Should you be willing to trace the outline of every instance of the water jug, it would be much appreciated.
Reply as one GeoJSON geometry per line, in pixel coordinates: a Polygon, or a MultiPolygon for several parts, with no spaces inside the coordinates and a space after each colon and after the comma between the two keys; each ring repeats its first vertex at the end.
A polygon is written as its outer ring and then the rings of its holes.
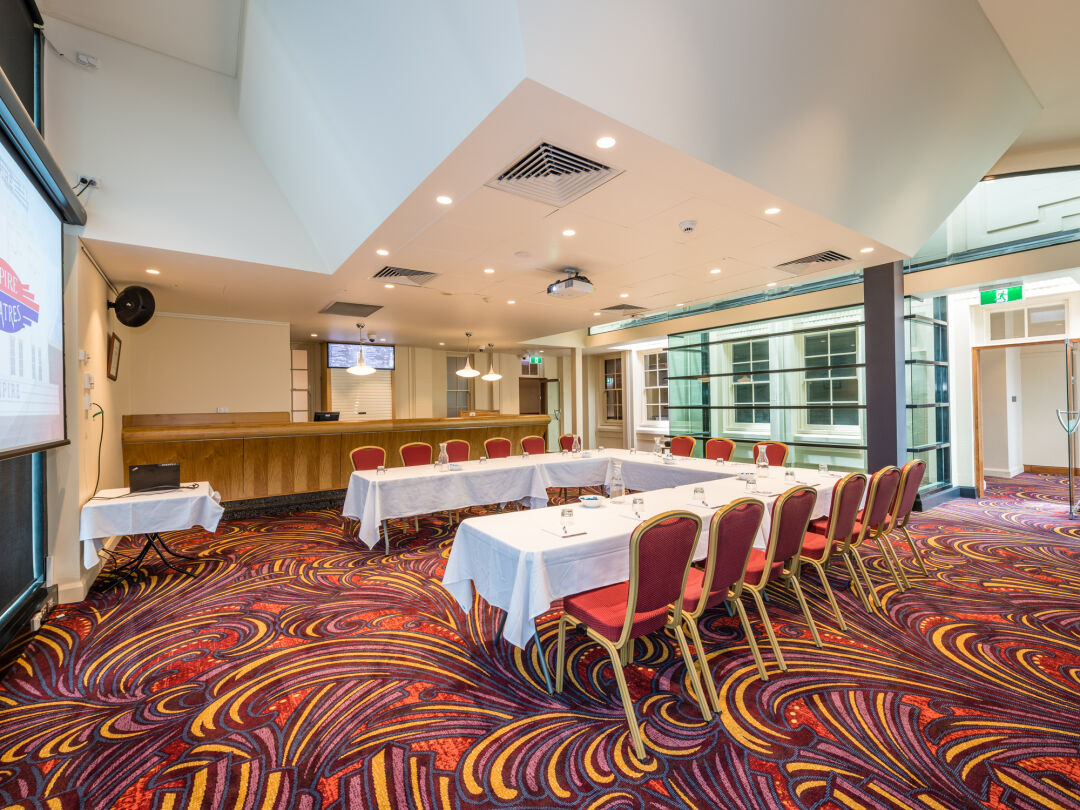
{"type": "Polygon", "coordinates": [[[765,445],[761,445],[757,449],[756,467],[758,472],[756,474],[758,479],[767,478],[769,473],[769,462],[765,445]]]}
{"type": "Polygon", "coordinates": [[[612,461],[613,471],[608,486],[608,493],[610,498],[613,503],[622,503],[625,495],[625,486],[622,475],[621,468],[621,462],[617,461],[612,461]]]}
{"type": "Polygon", "coordinates": [[[440,450],[436,465],[436,470],[440,472],[447,471],[449,468],[449,461],[447,449],[447,443],[440,443],[440,450]]]}
{"type": "Polygon", "coordinates": [[[582,449],[580,437],[575,434],[573,441],[572,448],[572,452],[575,457],[579,455],[582,449]]]}

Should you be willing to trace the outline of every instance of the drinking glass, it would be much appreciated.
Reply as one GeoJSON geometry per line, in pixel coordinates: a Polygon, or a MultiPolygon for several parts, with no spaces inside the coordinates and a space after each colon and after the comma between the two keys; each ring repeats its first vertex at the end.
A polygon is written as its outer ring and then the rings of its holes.
{"type": "Polygon", "coordinates": [[[606,448],[602,445],[598,445],[597,450],[598,454],[602,454],[606,448]]]}
{"type": "Polygon", "coordinates": [[[632,507],[635,517],[641,519],[644,508],[644,498],[640,495],[635,495],[632,499],[632,507]]]}
{"type": "Polygon", "coordinates": [[[379,465],[376,469],[376,476],[384,476],[386,472],[385,466],[379,465]]]}
{"type": "Polygon", "coordinates": [[[628,452],[632,455],[635,455],[637,451],[636,445],[631,447],[628,452]]]}
{"type": "Polygon", "coordinates": [[[568,534],[574,523],[574,512],[573,508],[567,507],[561,508],[560,517],[563,536],[564,535],[568,534]]]}
{"type": "Polygon", "coordinates": [[[705,489],[701,486],[696,486],[693,491],[693,503],[699,503],[703,506],[707,505],[705,501],[705,489]]]}
{"type": "Polygon", "coordinates": [[[746,476],[746,485],[747,491],[752,492],[757,492],[757,479],[755,475],[751,473],[746,476]]]}
{"type": "Polygon", "coordinates": [[[565,448],[564,447],[561,451],[561,456],[565,456],[569,455],[569,450],[565,448]]]}
{"type": "Polygon", "coordinates": [[[483,455],[482,454],[479,458],[479,463],[483,463],[487,460],[487,456],[483,455]]]}
{"type": "Polygon", "coordinates": [[[529,455],[528,451],[523,449],[522,453],[522,457],[523,461],[527,462],[529,457],[529,455]]]}
{"type": "Polygon", "coordinates": [[[828,465],[823,463],[818,465],[818,471],[820,474],[824,474],[828,473],[828,465]]]}
{"type": "Polygon", "coordinates": [[[787,483],[791,484],[795,482],[795,470],[791,467],[787,467],[785,471],[785,478],[787,483]]]}

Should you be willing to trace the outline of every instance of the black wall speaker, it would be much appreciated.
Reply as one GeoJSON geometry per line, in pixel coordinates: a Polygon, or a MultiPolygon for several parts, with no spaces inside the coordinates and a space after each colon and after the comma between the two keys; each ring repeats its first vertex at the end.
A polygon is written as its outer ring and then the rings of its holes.
{"type": "Polygon", "coordinates": [[[144,287],[138,286],[128,286],[117,295],[115,302],[108,303],[109,308],[115,309],[117,318],[121,324],[131,327],[138,327],[148,323],[155,311],[155,301],[151,291],[144,287]]]}

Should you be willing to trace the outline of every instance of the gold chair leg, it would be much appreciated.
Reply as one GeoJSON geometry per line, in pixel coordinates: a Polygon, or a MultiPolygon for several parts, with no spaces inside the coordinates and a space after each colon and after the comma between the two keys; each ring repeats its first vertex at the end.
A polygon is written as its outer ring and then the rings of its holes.
{"type": "Polygon", "coordinates": [[[900,560],[897,555],[895,547],[889,537],[884,537],[883,540],[887,548],[891,560],[903,586],[904,590],[908,590],[911,586],[904,568],[900,560]]]}
{"type": "Polygon", "coordinates": [[[683,659],[689,674],[694,695],[705,721],[711,721],[712,713],[707,702],[695,662],[691,654],[681,622],[674,626],[674,631],[679,644],[683,659]]]}
{"type": "Polygon", "coordinates": [[[866,583],[867,589],[872,602],[877,609],[883,612],[883,606],[877,594],[861,556],[854,548],[851,552],[858,567],[861,572],[866,583]]]}
{"type": "Polygon", "coordinates": [[[620,652],[608,639],[603,639],[599,642],[607,649],[614,671],[617,683],[627,720],[635,752],[640,760],[644,760],[645,754],[643,741],[623,671],[620,661],[620,652]]]}
{"type": "Polygon", "coordinates": [[[841,631],[846,632],[848,628],[838,606],[826,574],[825,568],[816,561],[810,560],[806,560],[816,571],[821,582],[825,593],[838,624],[841,631]]]}
{"type": "Polygon", "coordinates": [[[792,574],[789,579],[808,624],[812,637],[817,648],[821,649],[823,645],[807,602],[806,601],[797,575],[792,574]]]}
{"type": "Polygon", "coordinates": [[[717,715],[721,712],[719,699],[708,658],[700,634],[696,621],[684,613],[684,620],[689,630],[697,655],[701,670],[701,677],[707,690],[711,704],[717,715]]]}
{"type": "Polygon", "coordinates": [[[885,565],[892,577],[897,587],[898,591],[903,592],[906,590],[904,577],[902,571],[898,571],[898,565],[894,563],[891,545],[887,538],[879,535],[874,538],[882,557],[885,565]]]}
{"type": "Polygon", "coordinates": [[[760,593],[755,588],[747,588],[754,600],[764,625],[767,636],[781,671],[786,671],[787,667],[775,635],[762,598],[760,593]]]}
{"type": "Polygon", "coordinates": [[[744,607],[740,599],[732,599],[736,609],[750,649],[759,673],[760,679],[764,682],[768,682],[768,677],[758,645],[744,607]]]}
{"type": "Polygon", "coordinates": [[[849,576],[852,589],[854,590],[862,606],[867,613],[873,613],[873,607],[866,595],[861,584],[857,573],[848,554],[840,553],[843,560],[849,576]]]}
{"type": "Polygon", "coordinates": [[[902,526],[900,529],[913,554],[914,559],[916,560],[924,576],[929,578],[929,574],[925,565],[923,558],[906,527],[907,526],[902,526]]]}

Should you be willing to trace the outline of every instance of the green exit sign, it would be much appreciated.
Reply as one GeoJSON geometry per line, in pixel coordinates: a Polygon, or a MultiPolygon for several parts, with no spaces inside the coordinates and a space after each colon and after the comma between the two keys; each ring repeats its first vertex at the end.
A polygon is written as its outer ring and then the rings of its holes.
{"type": "Polygon", "coordinates": [[[542,358],[539,356],[530,356],[530,364],[537,365],[542,363],[542,358]]]}
{"type": "Polygon", "coordinates": [[[1004,288],[985,290],[980,291],[980,304],[985,305],[1005,303],[1023,299],[1022,289],[1022,285],[1017,285],[1004,288]]]}

